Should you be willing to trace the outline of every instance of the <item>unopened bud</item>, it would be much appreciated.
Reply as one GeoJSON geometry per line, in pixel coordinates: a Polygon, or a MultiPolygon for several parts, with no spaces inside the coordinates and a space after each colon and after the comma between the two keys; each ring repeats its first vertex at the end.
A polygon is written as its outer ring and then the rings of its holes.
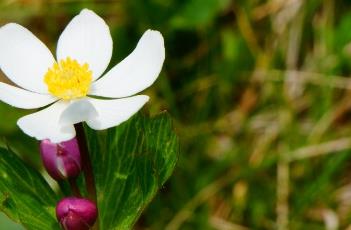
{"type": "Polygon", "coordinates": [[[71,140],[59,143],[54,143],[48,140],[41,141],[40,146],[41,157],[43,162],[44,166],[51,177],[52,177],[56,180],[59,180],[78,176],[81,170],[81,163],[79,147],[78,143],[76,138],[71,139],[71,140]]]}
{"type": "Polygon", "coordinates": [[[89,200],[81,198],[70,197],[62,199],[57,205],[56,208],[56,216],[61,225],[64,230],[89,230],[94,224],[96,220],[97,216],[97,209],[95,203],[89,200]]]}

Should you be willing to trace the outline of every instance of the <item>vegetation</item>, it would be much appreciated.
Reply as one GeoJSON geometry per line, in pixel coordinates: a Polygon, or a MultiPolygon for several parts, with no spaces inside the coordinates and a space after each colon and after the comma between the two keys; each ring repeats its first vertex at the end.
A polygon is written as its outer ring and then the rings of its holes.
{"type": "MultiPolygon", "coordinates": [[[[0,25],[10,22],[20,23],[32,31],[54,50],[58,36],[69,20],[83,8],[91,8],[106,20],[111,29],[115,52],[110,67],[117,63],[131,51],[144,31],[149,28],[160,30],[165,38],[166,50],[166,61],[161,75],[154,86],[145,93],[152,97],[145,110],[154,115],[166,109],[171,114],[180,140],[181,152],[174,173],[145,211],[134,229],[170,230],[183,229],[280,229],[351,229],[351,136],[351,81],[349,77],[351,73],[351,2],[328,0],[272,0],[268,1],[252,0],[133,0],[128,1],[14,0],[2,0],[0,4],[0,25]]],[[[34,167],[41,168],[36,141],[23,134],[16,125],[16,119],[30,112],[16,109],[0,103],[0,133],[2,146],[8,146],[34,167]]]]}

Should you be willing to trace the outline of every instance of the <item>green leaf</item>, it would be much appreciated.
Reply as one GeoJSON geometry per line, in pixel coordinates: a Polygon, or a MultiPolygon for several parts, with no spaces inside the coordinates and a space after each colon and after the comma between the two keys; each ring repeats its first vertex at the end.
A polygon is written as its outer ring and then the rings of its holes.
{"type": "Polygon", "coordinates": [[[172,173],[176,163],[179,149],[179,145],[177,137],[173,131],[170,117],[165,112],[153,118],[147,118],[139,114],[136,115],[128,121],[117,127],[106,132],[96,132],[88,129],[88,141],[94,169],[98,197],[99,217],[100,229],[118,230],[131,229],[142,211],[155,195],[172,173]]]}
{"type": "Polygon", "coordinates": [[[12,151],[1,148],[0,149],[0,210],[9,216],[13,220],[23,225],[27,229],[39,230],[60,229],[55,217],[55,206],[58,198],[54,192],[40,174],[40,173],[26,164],[18,157],[12,151]]]}

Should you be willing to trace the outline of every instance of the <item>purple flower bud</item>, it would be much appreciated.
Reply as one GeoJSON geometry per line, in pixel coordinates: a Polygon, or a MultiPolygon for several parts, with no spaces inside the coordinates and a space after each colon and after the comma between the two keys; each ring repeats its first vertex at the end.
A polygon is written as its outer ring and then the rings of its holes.
{"type": "Polygon", "coordinates": [[[62,199],[57,205],[56,208],[56,216],[62,227],[66,230],[89,230],[94,224],[96,220],[97,216],[97,210],[96,206],[92,201],[81,198],[70,197],[62,199]]]}
{"type": "Polygon", "coordinates": [[[64,179],[78,176],[81,170],[81,162],[79,148],[78,143],[76,138],[71,139],[71,140],[59,143],[53,143],[49,140],[45,140],[41,141],[40,146],[40,150],[42,159],[44,166],[49,174],[56,180],[64,179]]]}

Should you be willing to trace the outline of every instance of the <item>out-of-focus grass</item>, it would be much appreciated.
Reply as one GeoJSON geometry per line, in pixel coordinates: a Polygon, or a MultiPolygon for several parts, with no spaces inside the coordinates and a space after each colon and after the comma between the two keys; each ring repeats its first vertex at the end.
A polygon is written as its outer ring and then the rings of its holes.
{"type": "Polygon", "coordinates": [[[21,226],[15,223],[14,223],[10,220],[2,213],[0,215],[0,223],[1,229],[12,230],[22,230],[25,229],[21,226]]]}
{"type": "MultiPolygon", "coordinates": [[[[351,119],[351,81],[349,77],[351,72],[351,2],[327,0],[273,0],[269,1],[191,0],[76,1],[14,0],[3,0],[0,4],[0,25],[12,21],[23,24],[43,40],[53,51],[57,39],[67,22],[84,7],[91,8],[104,18],[110,26],[115,50],[110,67],[117,63],[132,50],[141,34],[148,28],[160,30],[165,38],[167,57],[162,73],[155,85],[146,92],[152,98],[148,107],[152,114],[167,108],[174,117],[176,128],[181,140],[182,152],[175,173],[138,222],[136,229],[295,229],[350,229],[351,209],[351,119]]],[[[38,167],[37,151],[35,142],[21,133],[15,125],[16,119],[29,111],[21,111],[0,104],[0,134],[7,143],[38,167]]]]}

